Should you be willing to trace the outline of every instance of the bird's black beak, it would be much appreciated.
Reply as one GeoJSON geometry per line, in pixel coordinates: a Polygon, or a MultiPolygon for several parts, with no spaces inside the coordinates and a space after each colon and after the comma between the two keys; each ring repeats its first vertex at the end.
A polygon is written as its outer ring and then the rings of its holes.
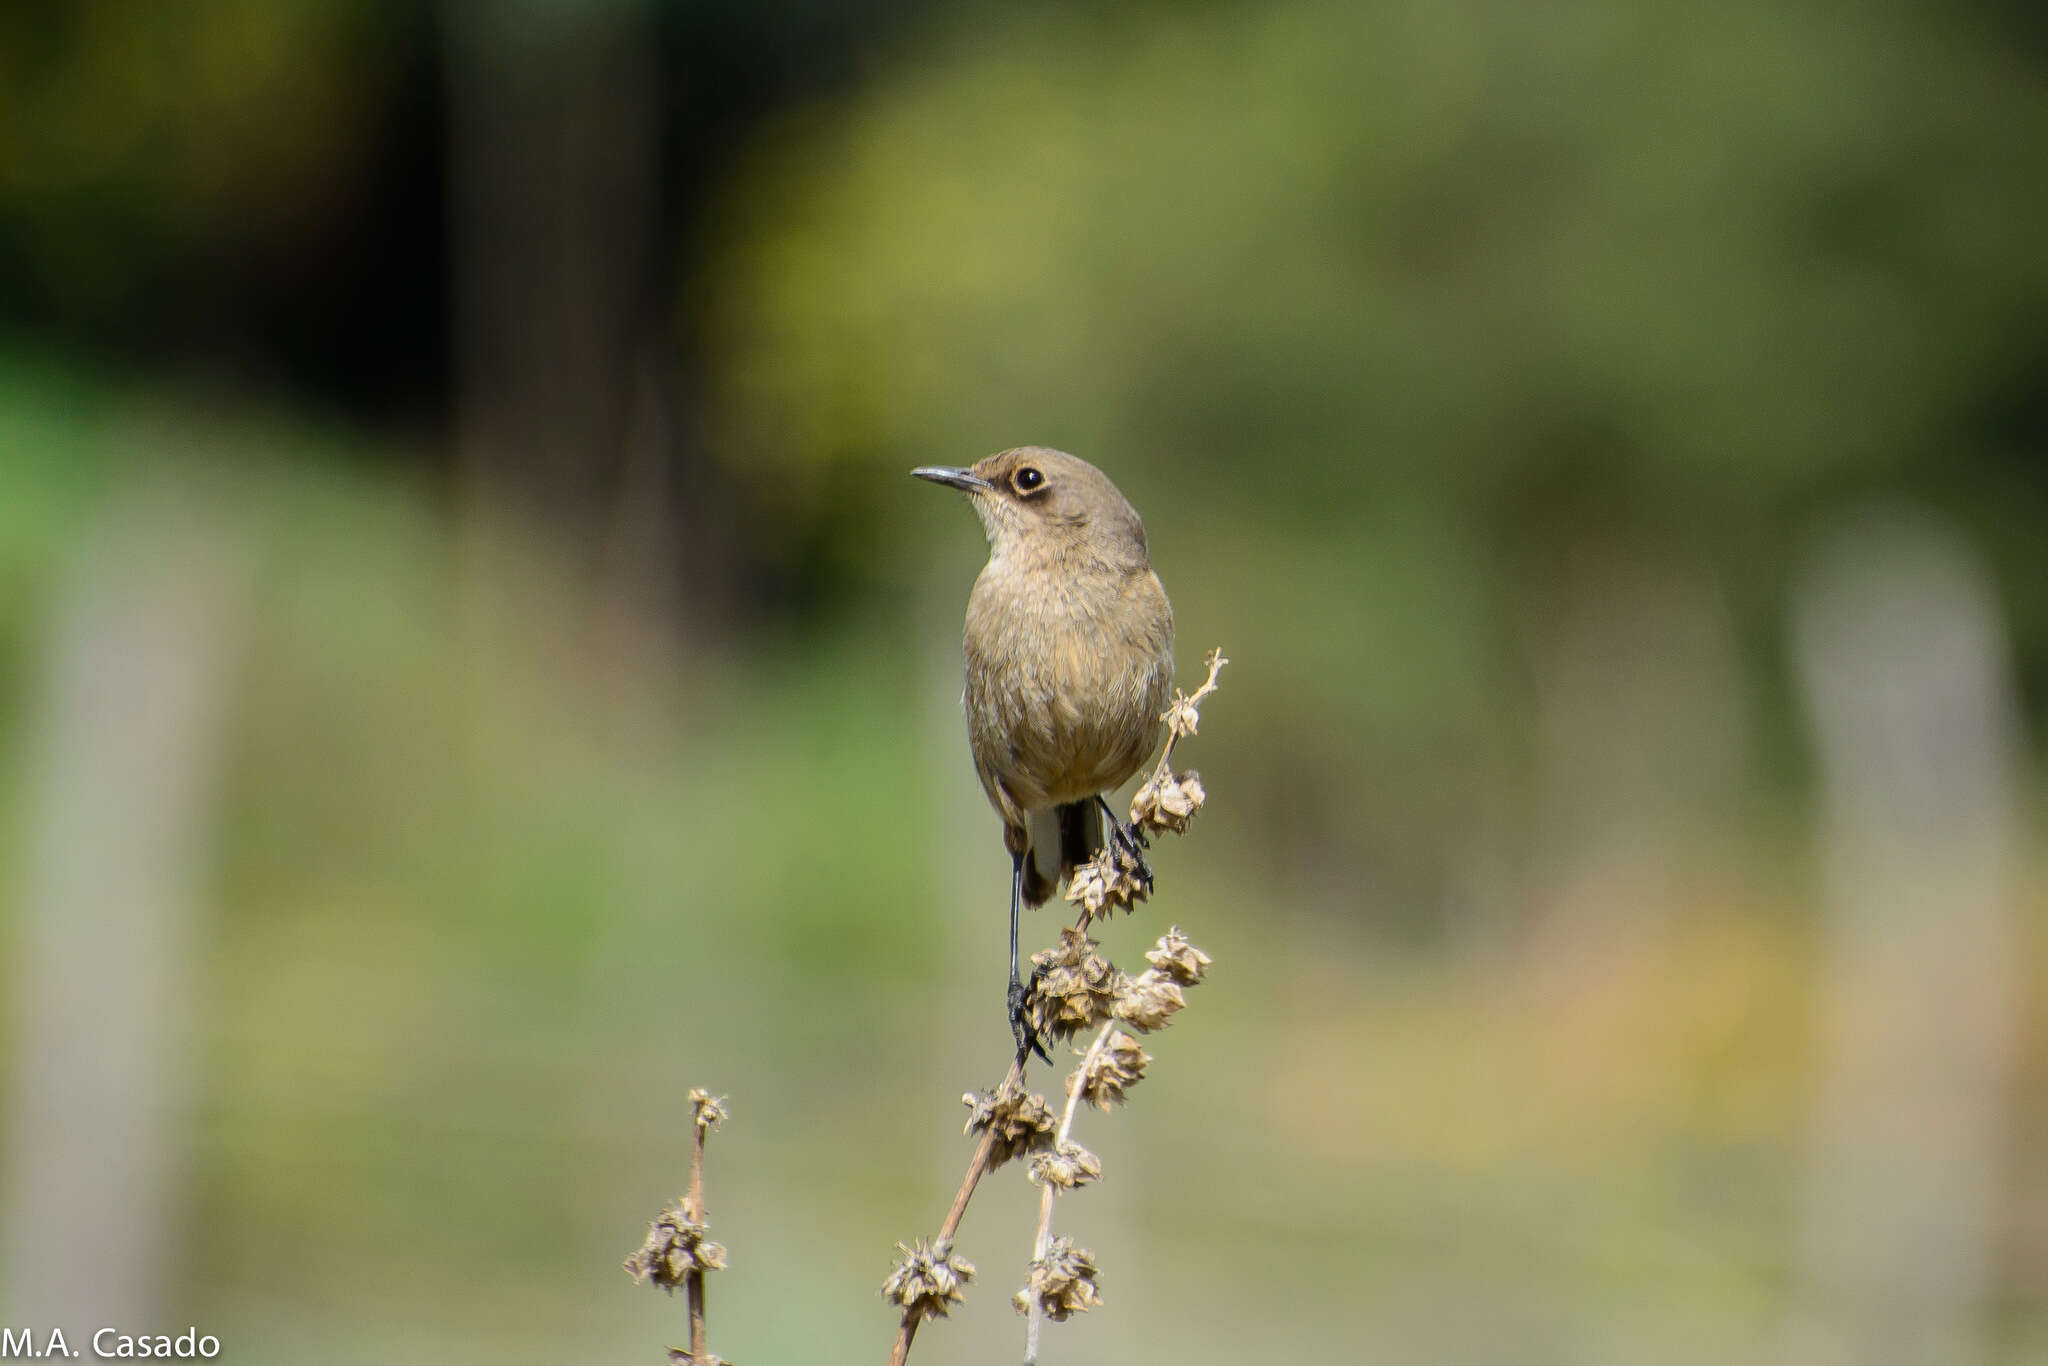
{"type": "Polygon", "coordinates": [[[915,468],[911,472],[914,476],[958,489],[964,492],[993,492],[994,486],[986,480],[974,474],[968,469],[956,467],[928,466],[915,468]]]}

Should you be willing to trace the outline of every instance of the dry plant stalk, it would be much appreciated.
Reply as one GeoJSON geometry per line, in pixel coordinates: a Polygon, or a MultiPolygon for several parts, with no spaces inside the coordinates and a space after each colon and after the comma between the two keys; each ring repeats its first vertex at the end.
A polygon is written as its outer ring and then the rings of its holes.
{"type": "Polygon", "coordinates": [[[698,1088],[688,1093],[692,1106],[692,1148],[688,1194],[657,1216],[642,1247],[624,1261],[624,1269],[637,1280],[656,1285],[672,1295],[679,1284],[685,1287],[690,1327],[690,1347],[667,1349],[673,1366],[729,1366],[707,1349],[704,1274],[726,1266],[726,1249],[709,1238],[704,1203],[703,1163],[706,1135],[726,1118],[723,1101],[698,1088]]]}
{"type": "MultiPolygon", "coordinates": [[[[1111,838],[1093,860],[1076,870],[1066,893],[1080,913],[1055,946],[1032,956],[1034,970],[1026,999],[1031,1024],[1041,1037],[1062,1042],[1092,1028],[1094,1037],[1066,1082],[1066,1100],[1056,1124],[1044,1098],[1025,1089],[1029,1055],[1016,1059],[997,1089],[963,1097],[971,1112],[965,1131],[981,1137],[938,1235],[897,1246],[902,1257],[882,1289],[901,1314],[889,1366],[903,1366],[922,1320],[947,1316],[976,1272],[953,1251],[953,1239],[981,1177],[1012,1158],[1027,1157],[1030,1178],[1042,1188],[1028,1281],[1013,1300],[1027,1319],[1027,1366],[1036,1361],[1042,1320],[1060,1321],[1101,1304],[1094,1254],[1052,1231],[1057,1196],[1100,1179],[1101,1163],[1071,1137],[1079,1105],[1084,1100],[1105,1111],[1124,1100],[1151,1060],[1131,1033],[1161,1030],[1185,1004],[1184,989],[1201,982],[1211,960],[1174,926],[1147,951],[1148,969],[1132,977],[1099,955],[1088,928],[1117,909],[1131,910],[1150,893],[1137,852],[1111,838]]],[[[1213,693],[1224,658],[1219,650],[1209,653],[1206,680],[1192,695],[1178,692],[1162,718],[1170,734],[1156,769],[1133,797],[1129,818],[1142,844],[1149,834],[1185,833],[1206,799],[1198,773],[1175,774],[1171,763],[1177,742],[1198,732],[1200,703],[1213,693]]]]}

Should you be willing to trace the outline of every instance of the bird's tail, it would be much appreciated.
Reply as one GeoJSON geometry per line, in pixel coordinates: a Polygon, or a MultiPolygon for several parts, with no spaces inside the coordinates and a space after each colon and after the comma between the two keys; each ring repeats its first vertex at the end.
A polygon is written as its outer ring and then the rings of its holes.
{"type": "Polygon", "coordinates": [[[1030,814],[1031,851],[1025,866],[1024,901],[1033,908],[1051,899],[1060,885],[1069,879],[1075,867],[1091,859],[1104,844],[1101,810],[1093,797],[1030,814]]]}

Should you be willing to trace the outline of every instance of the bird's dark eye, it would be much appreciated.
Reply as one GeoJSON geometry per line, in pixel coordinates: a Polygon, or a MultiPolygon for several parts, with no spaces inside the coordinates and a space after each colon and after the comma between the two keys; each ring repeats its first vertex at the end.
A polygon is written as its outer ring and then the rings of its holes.
{"type": "Polygon", "coordinates": [[[1025,466],[1018,469],[1012,476],[1013,487],[1020,493],[1030,493],[1043,485],[1044,477],[1036,467],[1025,466]]]}

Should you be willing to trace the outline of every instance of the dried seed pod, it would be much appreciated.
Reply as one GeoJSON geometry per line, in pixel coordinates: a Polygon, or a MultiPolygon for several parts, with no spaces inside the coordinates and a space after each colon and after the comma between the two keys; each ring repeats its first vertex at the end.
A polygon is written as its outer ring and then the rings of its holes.
{"type": "Polygon", "coordinates": [[[1113,1033],[1105,1046],[1095,1051],[1084,1065],[1081,1078],[1082,1099],[1105,1111],[1124,1100],[1127,1090],[1142,1078],[1145,1067],[1151,1060],[1133,1037],[1119,1030],[1113,1033]]]}
{"type": "Polygon", "coordinates": [[[1125,985],[1125,975],[1095,953],[1098,943],[1076,928],[1063,929],[1059,945],[1032,956],[1036,969],[1027,992],[1026,1007],[1032,1025],[1040,1035],[1058,1041],[1104,1021],[1125,985]]]}
{"type": "Polygon", "coordinates": [[[1187,940],[1179,926],[1175,925],[1144,955],[1156,970],[1184,987],[1201,983],[1212,961],[1211,957],[1187,940]]]}
{"type": "Polygon", "coordinates": [[[1071,1190],[1098,1180],[1102,1171],[1100,1160],[1093,1153],[1069,1140],[1058,1145],[1056,1149],[1033,1157],[1029,1165],[1029,1177],[1034,1183],[1051,1186],[1063,1191],[1071,1190]]]}
{"type": "Polygon", "coordinates": [[[906,1319],[946,1318],[952,1306],[964,1300],[963,1287],[974,1279],[975,1267],[952,1252],[949,1243],[917,1238],[912,1244],[897,1243],[901,1258],[881,1289],[885,1297],[901,1308],[906,1319]]]}
{"type": "Polygon", "coordinates": [[[726,1264],[726,1250],[723,1245],[708,1239],[708,1225],[690,1218],[679,1201],[661,1213],[653,1223],[643,1247],[624,1260],[624,1269],[637,1280],[654,1284],[672,1294],[695,1271],[709,1272],[723,1269],[726,1264]]]}
{"type": "Polygon", "coordinates": [[[1052,1146],[1057,1124],[1042,1095],[1026,1092],[1019,1082],[1008,1081],[996,1091],[991,1093],[966,1093],[962,1100],[971,1110],[964,1132],[971,1134],[990,1132],[995,1134],[985,1170],[992,1170],[1017,1156],[1047,1150],[1052,1146]]]}
{"type": "Polygon", "coordinates": [[[1149,898],[1149,887],[1139,875],[1139,862],[1130,852],[1119,847],[1101,849],[1093,858],[1075,869],[1069,881],[1066,899],[1082,907],[1091,920],[1117,909],[1128,909],[1149,898]]]}
{"type": "Polygon", "coordinates": [[[1185,833],[1205,801],[1205,792],[1197,772],[1191,770],[1181,775],[1175,775],[1161,768],[1134,795],[1130,811],[1130,821],[1143,828],[1159,832],[1185,833]]]}
{"type": "Polygon", "coordinates": [[[1052,1320],[1061,1321],[1103,1303],[1096,1282],[1098,1272],[1092,1251],[1076,1246],[1070,1238],[1062,1236],[1053,1239],[1045,1255],[1033,1261],[1027,1284],[1012,1300],[1020,1314],[1029,1312],[1034,1303],[1052,1320]]]}
{"type": "Polygon", "coordinates": [[[724,1097],[715,1097],[701,1088],[694,1088],[687,1094],[693,1108],[693,1121],[696,1126],[707,1131],[719,1127],[727,1117],[724,1097]]]}
{"type": "Polygon", "coordinates": [[[1186,1003],[1180,986],[1157,969],[1149,969],[1127,982],[1126,989],[1119,993],[1112,1008],[1115,1017],[1141,1031],[1153,1032],[1164,1027],[1186,1003]]]}

